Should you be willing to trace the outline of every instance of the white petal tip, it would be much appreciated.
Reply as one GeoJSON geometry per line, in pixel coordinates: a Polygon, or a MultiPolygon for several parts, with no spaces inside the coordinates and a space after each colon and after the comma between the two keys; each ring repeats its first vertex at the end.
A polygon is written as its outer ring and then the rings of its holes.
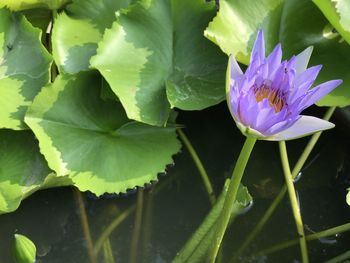
{"type": "Polygon", "coordinates": [[[265,138],[265,140],[278,141],[290,140],[300,138],[318,132],[330,129],[335,127],[336,126],[332,123],[315,117],[309,116],[300,116],[302,117],[298,120],[290,127],[285,130],[278,133],[269,137],[265,138]]]}

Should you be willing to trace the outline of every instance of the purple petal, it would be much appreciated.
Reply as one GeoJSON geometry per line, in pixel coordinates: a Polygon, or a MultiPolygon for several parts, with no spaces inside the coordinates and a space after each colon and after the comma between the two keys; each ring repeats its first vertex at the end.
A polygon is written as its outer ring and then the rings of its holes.
{"type": "Polygon", "coordinates": [[[306,70],[307,66],[313,50],[313,47],[311,46],[307,48],[306,49],[296,56],[296,64],[295,68],[296,70],[296,74],[298,75],[304,71],[306,70]]]}
{"type": "Polygon", "coordinates": [[[281,44],[279,43],[274,49],[271,54],[267,57],[267,61],[269,70],[269,74],[273,74],[278,68],[278,67],[281,62],[282,57],[282,53],[281,44]]]}
{"type": "Polygon", "coordinates": [[[277,141],[289,140],[298,138],[309,135],[316,132],[325,130],[333,128],[335,125],[329,122],[315,117],[309,116],[301,116],[293,125],[286,129],[270,137],[265,138],[266,140],[277,141]]]}
{"type": "Polygon", "coordinates": [[[261,30],[259,30],[252,50],[250,63],[257,62],[259,66],[261,64],[262,64],[265,58],[265,47],[263,31],[261,30]]]}
{"type": "Polygon", "coordinates": [[[234,57],[235,56],[230,55],[230,61],[229,59],[230,67],[230,79],[233,80],[231,79],[236,79],[242,75],[243,75],[243,73],[236,60],[234,57]]]}
{"type": "Polygon", "coordinates": [[[331,91],[342,83],[342,80],[332,80],[321,84],[310,90],[302,97],[301,97],[300,101],[297,101],[298,105],[297,108],[299,112],[310,106],[320,100],[322,97],[331,92],[331,91]]]}
{"type": "Polygon", "coordinates": [[[322,67],[322,65],[318,65],[307,69],[307,70],[296,76],[295,80],[294,81],[294,88],[292,89],[290,94],[288,98],[288,104],[292,104],[293,103],[300,97],[308,91],[311,86],[314,82],[318,74],[322,67]]]}

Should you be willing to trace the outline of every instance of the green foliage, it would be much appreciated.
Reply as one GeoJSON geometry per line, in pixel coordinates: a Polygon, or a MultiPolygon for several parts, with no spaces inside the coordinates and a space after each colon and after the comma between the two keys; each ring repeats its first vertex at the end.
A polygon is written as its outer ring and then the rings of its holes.
{"type": "Polygon", "coordinates": [[[323,64],[323,68],[317,80],[318,82],[322,82],[332,79],[343,79],[343,84],[328,95],[318,103],[321,106],[345,106],[350,104],[350,73],[349,69],[350,55],[350,48],[348,43],[342,39],[343,36],[335,32],[329,22],[311,1],[303,0],[292,0],[288,1],[278,0],[265,0],[261,1],[247,0],[222,0],[220,3],[220,10],[215,18],[209,25],[205,32],[206,37],[218,45],[227,54],[234,54],[241,63],[248,64],[251,49],[258,29],[262,28],[266,37],[267,51],[271,52],[273,47],[281,41],[285,58],[289,57],[300,52],[308,46],[314,46],[314,50],[310,61],[310,65],[323,64]]]}
{"type": "Polygon", "coordinates": [[[128,120],[119,102],[112,100],[102,100],[99,96],[101,92],[101,77],[95,72],[86,72],[71,76],[67,75],[58,77],[54,83],[44,88],[40,94],[36,97],[26,116],[26,122],[38,138],[41,151],[45,156],[51,169],[55,171],[58,176],[68,176],[81,191],[89,190],[99,196],[105,192],[114,193],[124,192],[129,188],[141,186],[157,178],[157,173],[163,172],[166,164],[173,163],[172,155],[180,150],[180,145],[176,137],[175,128],[157,127],[147,125],[128,120]]]}
{"type": "Polygon", "coordinates": [[[175,131],[174,108],[185,110],[201,110],[225,100],[225,90],[224,86],[227,54],[235,54],[240,62],[247,64],[251,48],[258,28],[264,28],[268,51],[278,42],[282,42],[286,58],[313,44],[315,50],[310,64],[324,64],[319,81],[340,78],[344,79],[344,84],[320,102],[320,105],[335,105],[342,106],[350,104],[350,77],[349,64],[350,60],[348,2],[340,0],[328,1],[284,0],[221,0],[218,13],[214,1],[182,0],[159,1],[155,0],[54,0],[3,0],[0,5],[0,15],[0,145],[0,214],[15,210],[23,199],[39,189],[67,185],[75,185],[83,191],[88,190],[100,195],[106,192],[121,192],[157,179],[157,173],[164,171],[166,165],[173,162],[172,156],[181,149],[175,131]],[[57,79],[55,66],[51,70],[52,56],[59,72],[57,79]],[[51,21],[52,31],[46,32],[51,21]]]}
{"type": "Polygon", "coordinates": [[[34,263],[36,258],[36,249],[35,245],[30,239],[23,235],[17,234],[15,234],[14,237],[13,251],[14,261],[16,263],[34,263]]]}
{"type": "Polygon", "coordinates": [[[102,40],[102,36],[105,29],[110,27],[116,18],[115,13],[118,10],[127,6],[131,0],[116,1],[108,0],[99,1],[91,0],[77,0],[67,7],[67,14],[64,12],[58,15],[54,25],[52,37],[53,51],[53,55],[56,63],[62,73],[68,73],[72,74],[77,73],[83,70],[88,70],[90,66],[89,61],[92,55],[96,55],[97,44],[102,40]]]}
{"type": "Polygon", "coordinates": [[[35,96],[44,85],[48,82],[49,76],[49,69],[51,64],[51,60],[50,56],[40,41],[41,37],[40,30],[36,29],[27,21],[25,17],[19,14],[13,14],[9,11],[5,9],[0,9],[0,102],[1,106],[0,117],[0,128],[21,129],[25,129],[26,127],[23,121],[25,112],[35,96]]]}
{"type": "Polygon", "coordinates": [[[46,8],[55,10],[60,8],[72,0],[1,0],[0,7],[0,8],[4,7],[8,7],[10,9],[14,11],[18,11],[31,9],[36,8],[46,8]]]}
{"type": "Polygon", "coordinates": [[[143,0],[118,13],[118,17],[111,29],[106,30],[103,40],[99,45],[96,56],[92,58],[91,63],[93,67],[97,68],[106,79],[124,107],[129,118],[153,125],[164,125],[168,119],[170,108],[175,107],[187,110],[199,110],[215,104],[225,99],[224,84],[224,76],[226,60],[216,47],[203,37],[203,31],[215,12],[215,4],[197,0],[165,1],[143,0]]]}

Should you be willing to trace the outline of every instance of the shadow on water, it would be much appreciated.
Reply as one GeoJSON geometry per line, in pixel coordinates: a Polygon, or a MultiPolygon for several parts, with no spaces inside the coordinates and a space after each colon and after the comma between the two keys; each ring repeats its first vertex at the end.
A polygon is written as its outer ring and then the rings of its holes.
{"type": "MultiPolygon", "coordinates": [[[[176,165],[168,168],[167,176],[160,176],[157,184],[144,191],[141,224],[137,242],[138,248],[137,262],[170,262],[201,222],[210,209],[210,203],[201,179],[187,151],[183,149],[175,158],[176,165]]],[[[64,262],[68,263],[89,262],[87,247],[82,229],[79,210],[73,195],[74,188],[61,188],[38,192],[23,202],[21,206],[16,212],[0,216],[0,263],[11,263],[9,249],[12,234],[17,232],[28,236],[36,243],[38,251],[38,262],[47,263],[64,262]]],[[[346,189],[349,185],[350,159],[350,140],[340,127],[323,135],[320,141],[302,172],[302,176],[296,184],[307,234],[327,229],[350,221],[350,211],[345,202],[346,189]]],[[[214,190],[219,193],[225,178],[229,176],[244,139],[234,125],[224,103],[200,112],[180,112],[177,123],[185,125],[184,131],[196,149],[214,185],[214,190]]],[[[248,212],[238,217],[225,236],[223,252],[223,262],[227,262],[234,251],[259,220],[283,184],[283,177],[280,164],[277,143],[259,141],[247,168],[243,182],[248,188],[254,199],[254,205],[248,212]]],[[[293,262],[300,259],[298,245],[258,258],[251,257],[262,249],[297,237],[288,198],[285,198],[262,232],[240,258],[240,262],[293,262]]],[[[106,196],[97,200],[90,194],[83,195],[93,243],[97,241],[103,231],[114,219],[131,207],[136,207],[137,195],[133,194],[125,196],[106,196]]],[[[130,262],[130,246],[134,235],[135,211],[131,213],[112,233],[109,238],[115,262],[130,262]]],[[[309,252],[312,262],[321,262],[349,250],[350,233],[343,233],[339,235],[309,242],[309,252]]],[[[287,143],[292,165],[297,160],[307,140],[303,139],[287,143]]],[[[102,248],[97,262],[107,262],[103,258],[102,248]]]]}

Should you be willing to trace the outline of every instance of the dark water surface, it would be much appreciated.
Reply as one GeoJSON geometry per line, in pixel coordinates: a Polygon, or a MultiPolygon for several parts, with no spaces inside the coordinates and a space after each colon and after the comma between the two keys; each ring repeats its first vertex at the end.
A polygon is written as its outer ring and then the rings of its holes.
{"type": "MultiPolygon", "coordinates": [[[[168,168],[167,176],[160,176],[157,184],[140,194],[116,197],[111,196],[98,199],[87,193],[82,194],[93,242],[95,242],[108,225],[131,207],[136,207],[109,237],[115,262],[170,262],[186,241],[199,225],[210,209],[210,203],[202,182],[194,164],[187,151],[183,148],[181,153],[175,156],[175,166],[168,168]],[[141,220],[140,229],[135,232],[135,213],[137,206],[141,220]],[[139,196],[139,206],[135,205],[139,196]]],[[[10,243],[14,232],[25,234],[36,243],[38,251],[38,262],[47,263],[89,263],[88,246],[83,232],[76,191],[73,187],[39,191],[25,200],[16,212],[0,216],[0,263],[10,263],[10,243]]],[[[302,172],[302,176],[296,185],[298,191],[303,219],[309,234],[350,222],[350,209],[345,202],[346,189],[350,184],[350,143],[349,128],[336,118],[337,128],[324,134],[302,172]]],[[[233,123],[224,103],[218,106],[199,112],[180,112],[177,122],[185,125],[184,131],[198,152],[214,185],[216,193],[220,192],[225,177],[229,177],[244,140],[233,123]]],[[[254,199],[254,204],[248,212],[238,217],[225,236],[223,262],[228,262],[232,254],[259,220],[283,184],[283,178],[277,143],[259,141],[256,145],[243,180],[254,199]]],[[[288,199],[285,198],[263,231],[255,240],[251,247],[240,258],[239,262],[300,262],[299,246],[295,246],[266,256],[254,258],[254,254],[263,249],[281,242],[296,238],[296,230],[288,199]]],[[[308,242],[311,262],[322,262],[350,249],[350,232],[324,239],[308,242]]],[[[307,139],[302,139],[287,143],[292,166],[302,151],[307,139]]],[[[106,262],[103,258],[103,248],[97,262],[106,262]]]]}

